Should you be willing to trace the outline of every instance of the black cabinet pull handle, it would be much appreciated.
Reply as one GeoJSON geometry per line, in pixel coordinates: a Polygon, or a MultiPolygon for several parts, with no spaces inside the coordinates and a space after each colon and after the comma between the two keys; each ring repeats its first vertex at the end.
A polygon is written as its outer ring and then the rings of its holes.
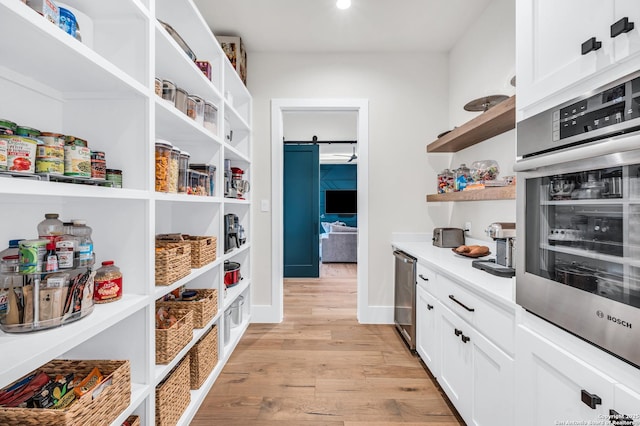
{"type": "Polygon", "coordinates": [[[434,309],[434,306],[430,304],[427,304],[427,309],[430,310],[434,309]]]}
{"type": "Polygon", "coordinates": [[[611,409],[609,411],[609,419],[608,419],[612,426],[633,426],[634,423],[632,418],[626,415],[622,415],[615,410],[611,409]]]}
{"type": "Polygon", "coordinates": [[[595,394],[592,394],[583,389],[582,391],[581,389],[581,401],[592,409],[596,409],[596,405],[602,404],[602,401],[600,397],[595,394]]]}
{"type": "Polygon", "coordinates": [[[449,295],[448,297],[456,303],[458,304],[470,312],[474,312],[475,310],[474,308],[470,308],[456,299],[454,295],[449,295]]]}
{"type": "Polygon", "coordinates": [[[456,329],[454,329],[454,333],[457,337],[458,336],[462,335],[462,330],[456,329]]]}
{"type": "Polygon", "coordinates": [[[583,43],[582,44],[581,49],[582,47],[582,55],[585,55],[590,52],[593,51],[600,49],[602,44],[599,40],[598,42],[594,36],[583,43]]]}
{"type": "Polygon", "coordinates": [[[421,274],[419,274],[419,277],[424,281],[429,281],[429,279],[425,277],[421,274]]]}
{"type": "Polygon", "coordinates": [[[610,29],[611,33],[611,37],[614,38],[623,33],[626,33],[634,29],[634,23],[629,21],[628,17],[624,17],[611,25],[610,29]]]}
{"type": "Polygon", "coordinates": [[[461,337],[462,342],[465,343],[469,342],[470,341],[470,337],[463,335],[461,337]]]}

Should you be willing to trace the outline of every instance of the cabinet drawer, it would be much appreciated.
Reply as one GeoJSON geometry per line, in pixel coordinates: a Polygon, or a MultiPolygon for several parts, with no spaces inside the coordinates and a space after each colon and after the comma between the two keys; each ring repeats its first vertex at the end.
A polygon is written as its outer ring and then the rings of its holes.
{"type": "Polygon", "coordinates": [[[443,305],[444,305],[474,326],[477,330],[498,346],[508,353],[513,354],[515,349],[514,343],[515,329],[515,312],[509,312],[464,288],[460,285],[446,277],[438,276],[437,296],[443,305]]]}
{"type": "Polygon", "coordinates": [[[429,292],[433,295],[436,295],[436,273],[423,264],[418,261],[416,269],[416,276],[417,284],[424,289],[429,292]]]}

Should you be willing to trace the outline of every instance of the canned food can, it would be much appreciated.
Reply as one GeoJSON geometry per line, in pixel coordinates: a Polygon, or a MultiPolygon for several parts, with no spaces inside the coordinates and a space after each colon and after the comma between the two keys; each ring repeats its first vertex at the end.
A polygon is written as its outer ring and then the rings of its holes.
{"type": "Polygon", "coordinates": [[[51,159],[64,160],[64,147],[60,146],[46,145],[38,145],[37,147],[36,158],[51,159]]]}
{"type": "Polygon", "coordinates": [[[42,132],[38,138],[38,139],[42,141],[44,145],[49,146],[54,146],[63,147],[65,143],[65,135],[57,133],[47,132],[42,132]]]}
{"type": "Polygon", "coordinates": [[[43,260],[46,253],[46,244],[50,241],[46,240],[23,240],[19,242],[19,272],[23,274],[30,274],[42,272],[43,260]]]}
{"type": "Polygon", "coordinates": [[[38,138],[41,134],[39,130],[32,128],[24,126],[18,126],[14,134],[21,136],[34,138],[38,138]]]}
{"type": "Polygon", "coordinates": [[[91,177],[97,179],[106,179],[106,159],[104,151],[91,151],[91,177]]]}
{"type": "Polygon", "coordinates": [[[36,164],[35,169],[37,174],[38,173],[60,175],[64,175],[64,162],[62,159],[48,158],[36,158],[36,164]]]}
{"type": "Polygon", "coordinates": [[[70,145],[86,147],[88,146],[88,144],[86,140],[69,135],[66,135],[65,137],[64,135],[65,145],[70,145]]]}
{"type": "Polygon", "coordinates": [[[87,178],[91,177],[91,153],[90,149],[84,146],[70,145],[65,145],[64,150],[64,176],[88,177],[87,178]]]}
{"type": "Polygon", "coordinates": [[[13,122],[5,119],[0,119],[0,135],[13,135],[17,129],[17,125],[13,122]]]}
{"type": "Polygon", "coordinates": [[[8,141],[5,139],[0,139],[0,171],[6,171],[8,167],[7,166],[7,153],[8,141]]]}
{"type": "Polygon", "coordinates": [[[123,179],[122,175],[122,171],[117,169],[106,169],[106,180],[109,181],[113,183],[113,187],[118,188],[122,188],[122,179],[123,179]]]}
{"type": "Polygon", "coordinates": [[[35,169],[35,165],[36,149],[39,142],[35,139],[21,136],[11,135],[0,135],[0,140],[5,140],[7,144],[6,166],[9,171],[25,173],[34,173],[35,169]]]}

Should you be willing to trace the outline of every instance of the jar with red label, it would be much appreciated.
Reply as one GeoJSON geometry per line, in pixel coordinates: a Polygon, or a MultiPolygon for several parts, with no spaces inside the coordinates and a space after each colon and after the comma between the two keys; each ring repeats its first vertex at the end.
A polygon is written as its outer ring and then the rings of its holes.
{"type": "Polygon", "coordinates": [[[119,300],[122,296],[122,274],[117,266],[111,261],[102,261],[102,267],[97,270],[94,280],[94,302],[99,304],[102,303],[107,303],[119,300]]]}

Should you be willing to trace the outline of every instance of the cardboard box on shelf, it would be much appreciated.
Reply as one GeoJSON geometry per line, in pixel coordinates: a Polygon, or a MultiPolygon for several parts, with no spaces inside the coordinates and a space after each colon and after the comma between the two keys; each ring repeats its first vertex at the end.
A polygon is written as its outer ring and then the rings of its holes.
{"type": "Polygon", "coordinates": [[[241,37],[229,36],[216,36],[223,50],[229,59],[232,65],[245,85],[247,80],[247,70],[246,66],[247,62],[246,52],[241,37]]]}

